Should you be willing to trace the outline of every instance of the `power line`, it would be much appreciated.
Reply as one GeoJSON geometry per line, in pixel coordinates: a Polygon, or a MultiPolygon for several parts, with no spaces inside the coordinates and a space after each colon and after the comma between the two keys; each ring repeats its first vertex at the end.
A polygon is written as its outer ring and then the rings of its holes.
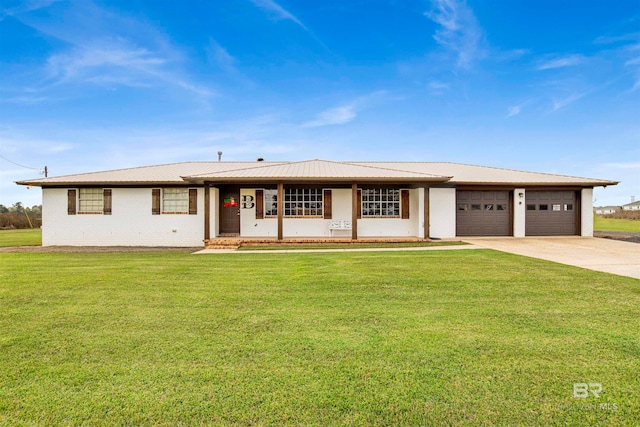
{"type": "Polygon", "coordinates": [[[22,167],[28,169],[41,171],[43,169],[41,168],[34,168],[23,165],[15,162],[1,155],[0,154],[0,158],[4,159],[4,160],[17,166],[22,167]]]}

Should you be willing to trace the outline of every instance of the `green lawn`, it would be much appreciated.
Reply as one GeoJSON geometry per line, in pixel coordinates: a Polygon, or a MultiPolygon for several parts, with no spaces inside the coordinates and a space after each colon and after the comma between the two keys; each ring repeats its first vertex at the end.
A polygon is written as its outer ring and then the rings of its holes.
{"type": "Polygon", "coordinates": [[[634,425],[640,410],[640,281],[488,250],[340,253],[191,255],[184,252],[140,253],[0,253],[0,425],[356,425],[513,426],[634,425]],[[573,383],[601,383],[601,398],[573,399],[573,383]]]}
{"type": "Polygon", "coordinates": [[[21,246],[42,246],[42,237],[40,229],[18,229],[16,230],[0,230],[0,247],[21,246]]]}
{"type": "Polygon", "coordinates": [[[640,221],[637,220],[625,219],[605,218],[598,215],[594,215],[594,231],[605,231],[628,232],[640,232],[640,221]]]}
{"type": "Polygon", "coordinates": [[[468,243],[457,241],[432,241],[428,242],[403,242],[375,243],[371,242],[347,243],[338,243],[334,244],[330,243],[296,244],[283,244],[273,243],[266,245],[248,245],[239,247],[238,250],[273,250],[326,249],[347,249],[370,248],[400,248],[423,247],[445,246],[462,245],[468,245],[468,243]]]}

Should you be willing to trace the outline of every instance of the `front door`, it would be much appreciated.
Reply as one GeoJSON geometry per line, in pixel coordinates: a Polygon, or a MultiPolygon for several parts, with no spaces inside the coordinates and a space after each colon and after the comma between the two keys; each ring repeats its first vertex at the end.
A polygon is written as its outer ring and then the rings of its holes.
{"type": "Polygon", "coordinates": [[[220,188],[220,216],[219,233],[222,235],[226,234],[239,235],[240,231],[240,187],[225,186],[220,188]]]}

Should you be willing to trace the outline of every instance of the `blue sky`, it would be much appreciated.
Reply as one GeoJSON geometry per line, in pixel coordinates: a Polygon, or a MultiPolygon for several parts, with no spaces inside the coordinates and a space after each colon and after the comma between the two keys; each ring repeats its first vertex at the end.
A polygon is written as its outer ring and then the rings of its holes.
{"type": "MultiPolygon", "coordinates": [[[[595,190],[596,205],[629,203],[631,195],[640,196],[640,1],[562,1],[350,0],[192,0],[183,2],[154,0],[101,1],[5,0],[0,4],[0,156],[33,169],[47,165],[51,176],[171,162],[216,160],[218,151],[224,151],[223,160],[304,160],[314,158],[345,160],[449,161],[620,180],[621,185],[595,190]]],[[[38,171],[20,167],[0,158],[0,204],[40,204],[41,191],[17,186],[12,181],[38,177],[38,171]]]]}

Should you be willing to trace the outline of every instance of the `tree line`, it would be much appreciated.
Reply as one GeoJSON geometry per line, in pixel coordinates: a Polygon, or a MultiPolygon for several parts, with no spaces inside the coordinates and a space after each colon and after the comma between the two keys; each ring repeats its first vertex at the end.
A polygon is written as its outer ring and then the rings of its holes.
{"type": "Polygon", "coordinates": [[[42,205],[35,205],[31,207],[25,207],[21,202],[17,202],[9,207],[0,204],[0,229],[12,229],[39,228],[42,224],[42,205]]]}

